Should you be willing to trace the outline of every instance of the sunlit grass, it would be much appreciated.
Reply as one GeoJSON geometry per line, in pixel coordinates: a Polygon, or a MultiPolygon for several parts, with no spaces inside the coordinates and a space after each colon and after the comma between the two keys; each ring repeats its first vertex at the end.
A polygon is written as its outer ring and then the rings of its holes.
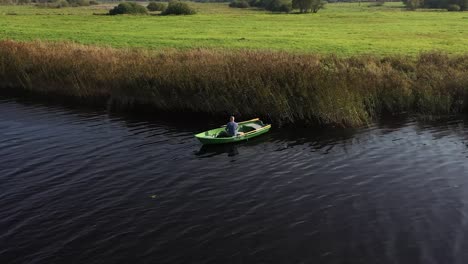
{"type": "Polygon", "coordinates": [[[76,8],[48,9],[31,6],[0,6],[0,39],[9,39],[25,41],[33,40],[72,41],[85,44],[116,47],[138,47],[154,49],[168,48],[185,49],[202,48],[235,49],[279,50],[300,53],[314,53],[342,55],[368,54],[377,55],[400,54],[416,55],[423,51],[431,51],[438,50],[453,54],[460,54],[468,51],[468,12],[418,11],[414,12],[403,10],[401,3],[387,3],[382,7],[369,7],[369,3],[364,3],[360,6],[356,3],[330,4],[323,10],[316,14],[272,14],[264,11],[252,9],[243,10],[228,7],[225,3],[213,4],[189,3],[198,10],[198,14],[191,16],[108,16],[96,14],[105,14],[113,5],[106,5],[76,8]]]}

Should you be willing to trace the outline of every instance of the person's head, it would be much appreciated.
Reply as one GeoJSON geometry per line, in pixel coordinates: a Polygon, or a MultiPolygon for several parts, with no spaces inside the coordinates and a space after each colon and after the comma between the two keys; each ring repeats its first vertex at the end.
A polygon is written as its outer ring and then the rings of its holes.
{"type": "Polygon", "coordinates": [[[234,122],[235,119],[234,116],[230,116],[230,119],[229,117],[230,122],[234,122]]]}

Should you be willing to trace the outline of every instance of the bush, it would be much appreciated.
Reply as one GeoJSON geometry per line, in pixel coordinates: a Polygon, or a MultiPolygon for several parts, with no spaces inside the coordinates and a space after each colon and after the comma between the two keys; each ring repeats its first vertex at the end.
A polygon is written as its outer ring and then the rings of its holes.
{"type": "Polygon", "coordinates": [[[166,9],[166,5],[162,3],[154,2],[150,2],[147,7],[148,10],[151,11],[165,11],[166,9]]]}
{"type": "Polygon", "coordinates": [[[306,13],[311,12],[316,13],[325,6],[326,2],[322,0],[292,0],[292,7],[296,9],[299,9],[300,13],[306,13]]]}
{"type": "Polygon", "coordinates": [[[455,4],[452,4],[448,6],[447,9],[449,11],[459,11],[461,10],[460,6],[455,4]]]}
{"type": "Polygon", "coordinates": [[[89,0],[89,5],[99,5],[99,2],[92,0],[90,2],[89,0]]]}
{"type": "Polygon", "coordinates": [[[271,0],[267,2],[266,1],[265,9],[274,12],[284,12],[288,13],[292,11],[292,2],[287,0],[271,0]]]}
{"type": "Polygon", "coordinates": [[[67,0],[69,4],[73,7],[85,6],[89,6],[90,5],[90,1],[88,0],[67,0]]]}
{"type": "Polygon", "coordinates": [[[465,11],[468,10],[468,0],[461,0],[459,5],[460,5],[461,10],[465,11]]]}
{"type": "Polygon", "coordinates": [[[109,15],[128,14],[134,14],[132,15],[141,14],[147,14],[147,9],[144,7],[138,4],[131,2],[124,2],[115,7],[109,11],[109,15]]]}
{"type": "Polygon", "coordinates": [[[382,6],[386,3],[385,2],[384,0],[378,0],[374,2],[371,2],[369,5],[369,7],[377,7],[382,6]]]}
{"type": "Polygon", "coordinates": [[[249,6],[254,7],[261,7],[263,5],[263,1],[261,0],[249,0],[248,2],[249,6]]]}
{"type": "Polygon", "coordinates": [[[236,0],[232,1],[229,5],[229,7],[236,8],[248,8],[250,6],[248,2],[245,0],[236,0]]]}
{"type": "Polygon", "coordinates": [[[67,7],[69,6],[69,2],[65,0],[60,0],[55,3],[55,4],[57,8],[67,7]]]}
{"type": "Polygon", "coordinates": [[[58,0],[58,1],[50,3],[40,3],[36,4],[37,7],[42,8],[60,8],[67,7],[71,6],[68,4],[70,3],[65,0],[58,0]]]}
{"type": "Polygon", "coordinates": [[[172,1],[174,2],[169,2],[169,4],[165,11],[161,14],[164,15],[191,15],[196,13],[197,12],[186,3],[184,2],[172,1]]]}
{"type": "Polygon", "coordinates": [[[29,0],[18,0],[17,3],[19,5],[29,4],[31,1],[29,0]]]}

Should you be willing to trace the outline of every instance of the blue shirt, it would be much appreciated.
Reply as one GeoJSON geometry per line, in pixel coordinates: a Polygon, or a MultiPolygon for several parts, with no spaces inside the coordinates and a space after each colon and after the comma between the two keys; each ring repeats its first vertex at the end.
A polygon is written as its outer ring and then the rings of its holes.
{"type": "Polygon", "coordinates": [[[238,124],[235,122],[229,122],[226,126],[226,132],[231,136],[235,136],[237,134],[238,124]]]}

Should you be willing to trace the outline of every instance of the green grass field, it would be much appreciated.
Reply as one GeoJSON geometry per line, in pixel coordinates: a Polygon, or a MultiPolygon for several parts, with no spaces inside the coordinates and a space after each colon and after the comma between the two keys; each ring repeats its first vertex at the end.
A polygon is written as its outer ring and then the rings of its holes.
{"type": "Polygon", "coordinates": [[[370,7],[368,3],[328,4],[325,9],[316,14],[274,14],[258,10],[245,10],[229,8],[226,4],[212,4],[190,3],[198,10],[198,14],[191,16],[109,16],[103,15],[113,6],[105,5],[75,8],[48,9],[31,6],[0,6],[0,39],[8,39],[24,41],[32,40],[71,41],[87,44],[117,47],[140,47],[153,49],[168,48],[184,49],[191,48],[252,49],[279,50],[304,53],[331,53],[339,55],[372,54],[376,55],[405,54],[414,55],[424,51],[443,51],[451,54],[468,53],[468,12],[420,11],[405,11],[401,3],[387,3],[382,7],[370,7]]]}

